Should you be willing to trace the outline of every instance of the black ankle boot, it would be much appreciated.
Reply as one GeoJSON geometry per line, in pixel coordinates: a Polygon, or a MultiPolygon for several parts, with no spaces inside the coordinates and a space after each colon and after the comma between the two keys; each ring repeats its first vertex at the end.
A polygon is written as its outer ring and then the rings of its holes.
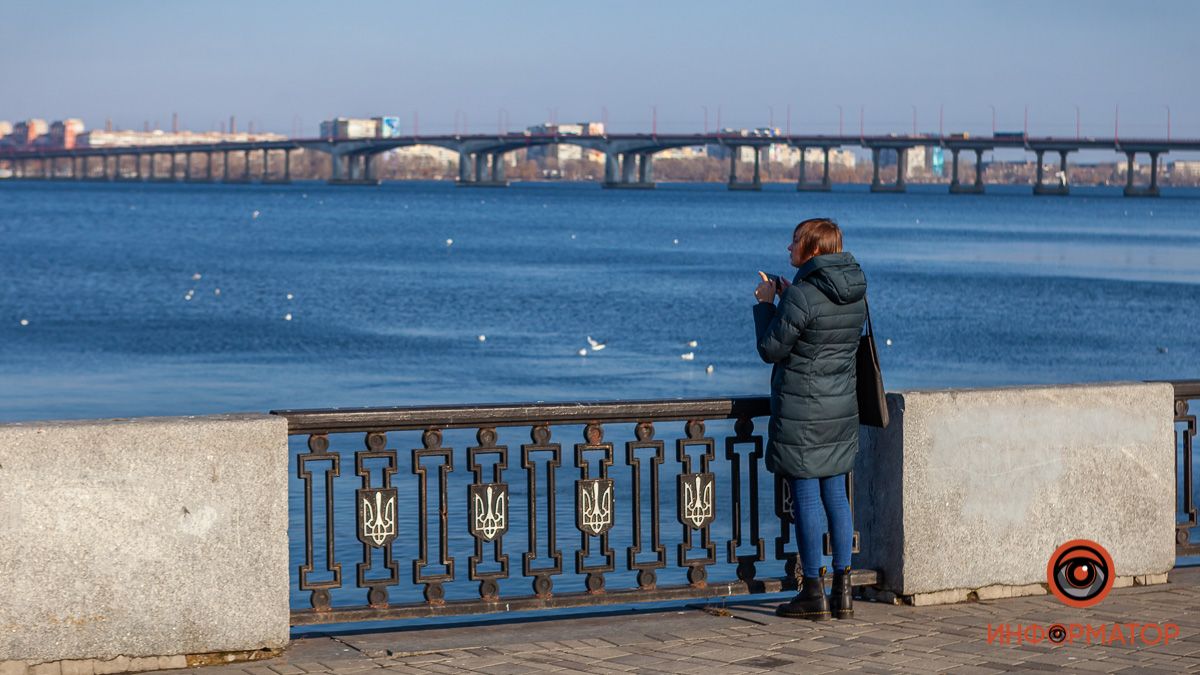
{"type": "Polygon", "coordinates": [[[831,612],[833,617],[837,619],[853,619],[853,605],[850,566],[840,570],[834,570],[831,596],[829,602],[831,612]]]}
{"type": "Polygon", "coordinates": [[[780,616],[792,618],[803,618],[818,621],[831,620],[830,604],[824,590],[825,568],[821,567],[818,577],[803,577],[799,593],[790,601],[777,607],[776,614],[780,616]]]}

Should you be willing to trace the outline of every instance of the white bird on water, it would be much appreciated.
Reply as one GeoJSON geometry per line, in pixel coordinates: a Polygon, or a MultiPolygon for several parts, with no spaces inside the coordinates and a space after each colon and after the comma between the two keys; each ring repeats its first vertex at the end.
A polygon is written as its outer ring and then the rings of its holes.
{"type": "Polygon", "coordinates": [[[445,241],[445,245],[448,247],[453,245],[454,241],[452,238],[447,238],[445,241]]]}
{"type": "Polygon", "coordinates": [[[486,335],[482,334],[480,334],[477,338],[479,342],[485,342],[487,338],[486,339],[486,335]]]}
{"type": "Polygon", "coordinates": [[[710,375],[714,372],[714,366],[710,363],[706,368],[706,373],[710,375]]]}
{"type": "Polygon", "coordinates": [[[197,281],[201,279],[202,277],[201,273],[197,272],[192,275],[192,279],[197,281]]]}
{"type": "Polygon", "coordinates": [[[286,313],[283,317],[285,321],[291,321],[293,317],[291,313],[286,313]]]}
{"type": "Polygon", "coordinates": [[[680,358],[687,361],[693,361],[695,356],[693,352],[686,352],[688,353],[680,354],[680,358]]]}
{"type": "Polygon", "coordinates": [[[602,350],[606,348],[606,344],[598,341],[594,339],[590,336],[587,336],[587,340],[591,347],[593,351],[598,351],[602,350]]]}
{"type": "Polygon", "coordinates": [[[691,340],[686,343],[688,347],[690,347],[694,348],[698,346],[698,341],[696,340],[691,340]]]}
{"type": "Polygon", "coordinates": [[[289,301],[294,299],[294,295],[291,293],[287,293],[286,295],[286,299],[289,300],[289,301]]]}
{"type": "Polygon", "coordinates": [[[22,318],[20,321],[20,325],[23,326],[28,326],[30,322],[29,321],[28,319],[22,318]]]}
{"type": "Polygon", "coordinates": [[[258,210],[254,210],[252,214],[252,219],[257,219],[260,215],[260,211],[258,210]]]}
{"type": "Polygon", "coordinates": [[[579,357],[580,356],[587,356],[588,352],[589,351],[585,348],[581,348],[578,352],[579,357]]]}

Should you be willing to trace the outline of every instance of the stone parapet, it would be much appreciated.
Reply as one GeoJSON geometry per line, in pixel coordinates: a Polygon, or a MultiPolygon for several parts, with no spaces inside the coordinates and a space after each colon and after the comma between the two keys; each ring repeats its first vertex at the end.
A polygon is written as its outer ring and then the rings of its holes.
{"type": "Polygon", "coordinates": [[[1164,383],[1107,383],[1103,384],[905,392],[889,395],[890,427],[863,432],[855,478],[855,525],[861,533],[862,549],[854,565],[882,571],[881,589],[917,604],[932,604],[972,599],[1045,593],[1047,563],[1057,547],[1072,539],[1094,539],[1111,553],[1118,584],[1160,583],[1175,562],[1175,440],[1172,386],[1164,383]]]}
{"type": "Polygon", "coordinates": [[[275,652],[287,644],[289,629],[287,521],[288,460],[286,420],[268,415],[222,415],[197,417],[19,423],[0,425],[0,576],[6,580],[5,601],[0,603],[0,670],[6,673],[51,671],[101,673],[178,666],[192,654],[275,652]]]}

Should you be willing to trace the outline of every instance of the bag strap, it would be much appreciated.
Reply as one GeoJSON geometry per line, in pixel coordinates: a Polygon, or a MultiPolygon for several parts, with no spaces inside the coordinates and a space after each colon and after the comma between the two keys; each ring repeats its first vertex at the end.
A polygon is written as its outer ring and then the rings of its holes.
{"type": "Polygon", "coordinates": [[[871,321],[871,317],[869,307],[869,303],[865,295],[864,298],[864,304],[866,308],[866,327],[867,329],[865,335],[873,337],[873,326],[871,321]]]}

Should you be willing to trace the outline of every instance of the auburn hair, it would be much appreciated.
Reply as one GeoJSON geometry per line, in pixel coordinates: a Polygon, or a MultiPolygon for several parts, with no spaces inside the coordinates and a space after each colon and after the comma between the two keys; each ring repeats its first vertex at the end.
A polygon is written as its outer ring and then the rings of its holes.
{"type": "Polygon", "coordinates": [[[827,218],[814,218],[799,222],[794,231],[794,235],[799,234],[796,244],[805,257],[819,255],[842,252],[843,248],[842,232],[835,222],[827,218]]]}

